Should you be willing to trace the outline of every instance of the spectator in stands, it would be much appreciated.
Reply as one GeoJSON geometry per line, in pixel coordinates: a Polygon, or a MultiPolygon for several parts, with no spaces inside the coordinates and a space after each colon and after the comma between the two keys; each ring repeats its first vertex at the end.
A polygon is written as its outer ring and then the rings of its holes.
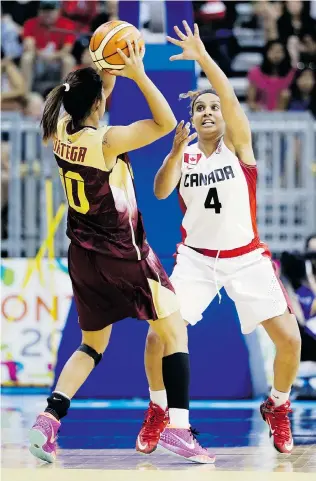
{"type": "Polygon", "coordinates": [[[300,63],[302,66],[310,68],[316,71],[316,31],[309,33],[304,33],[301,37],[301,48],[300,63]]]}
{"type": "MultiPolygon", "coordinates": [[[[223,2],[219,0],[209,0],[205,1],[193,1],[194,21],[198,24],[201,36],[206,49],[211,55],[216,62],[224,71],[229,76],[233,74],[231,66],[234,58],[239,50],[239,46],[234,35],[233,29],[236,18],[236,2],[227,1],[223,2]]],[[[204,72],[201,73],[204,77],[204,72]]]]}
{"type": "Polygon", "coordinates": [[[264,30],[265,36],[266,41],[274,40],[278,38],[278,33],[277,22],[283,13],[283,9],[282,2],[278,1],[273,2],[265,0],[259,0],[254,3],[254,11],[257,16],[262,20],[262,25],[264,30]]]}
{"type": "Polygon", "coordinates": [[[5,56],[3,50],[1,50],[1,111],[18,111],[23,114],[31,117],[35,119],[40,119],[42,114],[43,104],[43,100],[41,96],[34,92],[27,92],[23,76],[20,70],[11,59],[5,56]]]}
{"type": "Polygon", "coordinates": [[[316,398],[316,233],[306,239],[305,253],[301,255],[284,252],[281,257],[281,267],[284,278],[285,286],[290,297],[295,314],[298,321],[302,340],[301,359],[301,363],[296,384],[297,399],[307,399],[316,398]]]}
{"type": "Polygon", "coordinates": [[[40,2],[33,0],[23,0],[15,1],[12,0],[8,1],[2,1],[1,4],[2,15],[12,21],[18,29],[20,34],[22,32],[24,23],[29,19],[34,17],[37,15],[40,2]]]}
{"type": "Polygon", "coordinates": [[[92,21],[90,27],[90,31],[93,32],[97,29],[100,25],[109,21],[116,20],[118,19],[118,0],[109,0],[103,2],[103,9],[102,7],[92,21]]]}
{"type": "Polygon", "coordinates": [[[93,19],[98,13],[98,0],[63,0],[61,7],[61,14],[65,17],[71,20],[75,23],[75,31],[78,33],[88,33],[90,29],[90,25],[93,19]]]}
{"type": "Polygon", "coordinates": [[[74,68],[93,67],[94,65],[91,56],[89,52],[89,45],[91,37],[90,35],[80,35],[82,36],[78,37],[74,45],[72,53],[76,61],[76,67],[74,68]]]}
{"type": "Polygon", "coordinates": [[[40,3],[38,16],[27,21],[24,26],[24,51],[21,61],[21,66],[25,82],[28,90],[31,90],[34,79],[34,74],[42,80],[49,79],[52,83],[60,80],[60,77],[66,76],[73,68],[75,63],[71,53],[72,46],[75,40],[75,24],[70,20],[61,16],[59,10],[59,2],[50,0],[43,0],[40,3]]]}
{"type": "Polygon", "coordinates": [[[284,2],[284,9],[283,13],[277,22],[279,38],[284,42],[288,42],[289,38],[293,36],[299,37],[304,33],[310,33],[315,31],[315,21],[311,17],[309,11],[309,2],[304,2],[300,0],[290,0],[284,2]]]}
{"type": "Polygon", "coordinates": [[[295,111],[310,111],[316,119],[316,72],[308,68],[306,69],[297,71],[296,75],[289,89],[282,92],[282,97],[284,104],[284,110],[295,111]]]}
{"type": "Polygon", "coordinates": [[[271,111],[278,110],[280,107],[282,91],[288,88],[294,77],[296,70],[292,68],[289,54],[285,46],[278,40],[268,41],[265,49],[261,66],[254,67],[248,74],[249,86],[247,96],[247,102],[250,109],[254,111],[266,110],[271,111]]]}
{"type": "Polygon", "coordinates": [[[1,48],[3,49],[5,56],[14,59],[17,63],[20,58],[22,53],[22,47],[19,36],[20,34],[20,28],[12,19],[10,15],[5,15],[1,14],[1,48]]]}

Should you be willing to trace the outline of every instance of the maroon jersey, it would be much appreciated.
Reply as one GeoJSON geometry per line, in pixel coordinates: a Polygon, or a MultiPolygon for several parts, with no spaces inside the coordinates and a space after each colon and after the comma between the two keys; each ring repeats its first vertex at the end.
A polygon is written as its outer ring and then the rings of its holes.
{"type": "Polygon", "coordinates": [[[56,160],[58,164],[61,181],[69,204],[67,228],[67,234],[73,243],[86,249],[95,251],[111,257],[139,260],[147,257],[149,250],[141,214],[138,210],[137,205],[132,171],[127,154],[119,156],[113,169],[109,171],[105,164],[102,147],[102,141],[105,133],[110,127],[98,128],[86,127],[75,133],[69,135],[66,128],[70,117],[65,117],[59,121],[53,149],[56,160]]]}

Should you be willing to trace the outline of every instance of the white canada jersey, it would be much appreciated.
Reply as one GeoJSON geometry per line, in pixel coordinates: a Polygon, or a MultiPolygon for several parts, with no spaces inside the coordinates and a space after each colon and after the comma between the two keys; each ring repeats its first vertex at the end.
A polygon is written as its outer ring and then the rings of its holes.
{"type": "Polygon", "coordinates": [[[214,153],[208,159],[200,150],[197,143],[188,146],[183,156],[182,163],[182,176],[178,187],[181,207],[184,214],[182,225],[182,242],[186,245],[204,251],[205,255],[216,256],[220,250],[220,257],[236,257],[259,247],[260,243],[257,231],[256,220],[256,190],[257,170],[256,166],[249,166],[240,161],[227,147],[222,139],[214,153]]]}

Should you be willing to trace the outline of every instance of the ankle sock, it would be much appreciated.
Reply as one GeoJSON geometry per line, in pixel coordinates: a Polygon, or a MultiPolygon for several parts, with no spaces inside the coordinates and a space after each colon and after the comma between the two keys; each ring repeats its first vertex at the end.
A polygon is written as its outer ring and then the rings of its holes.
{"type": "Polygon", "coordinates": [[[270,395],[271,398],[274,402],[276,407],[278,407],[285,403],[289,398],[290,392],[281,392],[272,387],[270,395]]]}
{"type": "Polygon", "coordinates": [[[167,399],[167,395],[166,390],[153,391],[149,389],[150,394],[150,398],[153,403],[158,405],[161,409],[166,410],[167,406],[168,406],[167,399]]]}

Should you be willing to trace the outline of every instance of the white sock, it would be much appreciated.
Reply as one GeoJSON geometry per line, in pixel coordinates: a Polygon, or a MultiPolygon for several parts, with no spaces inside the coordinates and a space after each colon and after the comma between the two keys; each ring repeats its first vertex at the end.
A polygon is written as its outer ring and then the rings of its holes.
{"type": "Polygon", "coordinates": [[[169,413],[170,423],[171,427],[186,429],[190,429],[189,418],[189,410],[185,409],[173,408],[169,408],[169,413]]]}
{"type": "Polygon", "coordinates": [[[278,391],[273,387],[272,387],[270,395],[271,398],[274,402],[276,406],[276,407],[280,406],[286,402],[289,399],[290,391],[286,393],[278,391]]]}
{"type": "Polygon", "coordinates": [[[166,390],[153,391],[149,389],[150,394],[150,398],[153,403],[158,405],[158,406],[165,411],[167,408],[168,403],[167,402],[167,397],[166,390]]]}

